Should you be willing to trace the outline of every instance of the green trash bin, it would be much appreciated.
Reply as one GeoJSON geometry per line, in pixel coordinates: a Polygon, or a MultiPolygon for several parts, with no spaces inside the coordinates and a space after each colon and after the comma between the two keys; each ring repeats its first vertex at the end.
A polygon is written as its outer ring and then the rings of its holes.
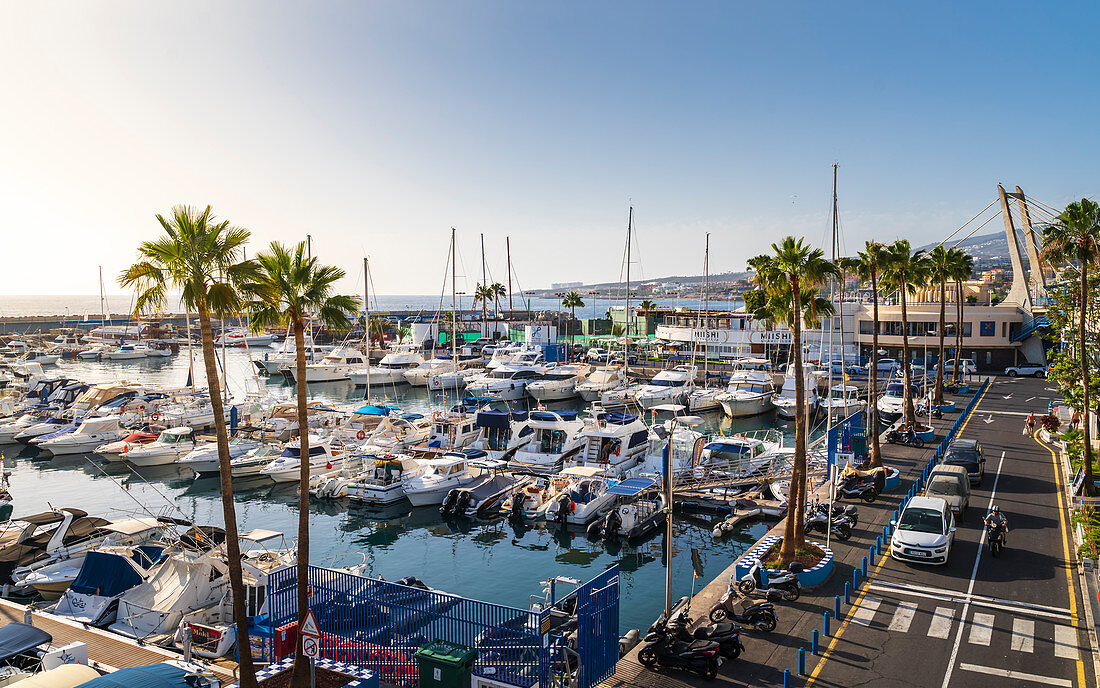
{"type": "Polygon", "coordinates": [[[417,662],[420,688],[468,688],[471,684],[471,667],[478,654],[475,649],[442,640],[435,640],[419,648],[415,654],[417,662]]]}

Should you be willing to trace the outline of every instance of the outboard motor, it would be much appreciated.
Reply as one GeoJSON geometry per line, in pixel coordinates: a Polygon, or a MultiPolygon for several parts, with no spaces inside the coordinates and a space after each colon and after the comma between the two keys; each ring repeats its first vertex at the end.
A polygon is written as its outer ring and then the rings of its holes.
{"type": "Polygon", "coordinates": [[[601,539],[604,533],[604,525],[607,519],[598,519],[589,525],[586,532],[587,537],[592,540],[597,540],[601,539]]]}
{"type": "Polygon", "coordinates": [[[464,514],[469,506],[472,496],[468,490],[463,490],[458,493],[453,513],[457,515],[464,514]]]}
{"type": "Polygon", "coordinates": [[[612,537],[617,534],[622,524],[622,519],[618,509],[614,509],[607,515],[604,533],[604,537],[612,537]]]}
{"type": "Polygon", "coordinates": [[[558,501],[558,508],[557,513],[555,516],[555,520],[560,523],[565,523],[570,510],[570,506],[572,501],[567,495],[563,495],[558,501]]]}
{"type": "Polygon", "coordinates": [[[438,511],[443,515],[447,515],[453,513],[458,499],[458,490],[451,490],[446,495],[438,511]]]}

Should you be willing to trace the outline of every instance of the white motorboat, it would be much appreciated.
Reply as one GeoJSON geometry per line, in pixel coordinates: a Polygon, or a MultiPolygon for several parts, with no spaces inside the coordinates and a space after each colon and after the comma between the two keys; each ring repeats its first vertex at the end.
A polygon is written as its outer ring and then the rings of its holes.
{"type": "Polygon", "coordinates": [[[98,360],[102,358],[104,354],[109,348],[105,345],[94,345],[80,352],[76,355],[79,360],[88,361],[98,360]]]}
{"type": "Polygon", "coordinates": [[[603,393],[624,389],[627,385],[627,379],[624,369],[618,366],[603,366],[592,371],[585,380],[576,386],[576,392],[586,401],[591,402],[600,400],[603,393]]]}
{"type": "Polygon", "coordinates": [[[426,385],[430,391],[441,391],[464,388],[472,381],[486,374],[486,369],[478,367],[461,367],[437,371],[429,375],[426,385]]]}
{"type": "MultiPolygon", "coordinates": [[[[396,347],[380,360],[377,366],[369,366],[369,379],[371,384],[391,385],[406,382],[405,373],[420,366],[424,361],[418,346],[411,344],[403,344],[396,347]]],[[[366,386],[368,379],[368,369],[363,369],[352,370],[349,376],[355,386],[366,386]]]]}
{"type": "MultiPolygon", "coordinates": [[[[286,445],[280,456],[272,461],[258,473],[265,475],[277,483],[294,482],[300,480],[301,454],[300,440],[293,440],[286,445]]],[[[311,475],[336,469],[343,464],[342,451],[333,449],[331,438],[323,438],[315,436],[309,436],[309,471],[311,475]]]]}
{"type": "MultiPolygon", "coordinates": [[[[172,402],[160,404],[150,417],[154,422],[158,422],[166,426],[187,426],[193,428],[202,428],[214,426],[214,411],[212,403],[208,397],[203,394],[184,397],[172,402]]],[[[233,405],[231,401],[226,400],[223,405],[223,413],[228,416],[233,405]]]]}
{"type": "Polygon", "coordinates": [[[195,448],[196,440],[192,428],[185,426],[179,426],[164,430],[154,442],[138,446],[128,450],[122,455],[126,462],[134,466],[141,467],[164,465],[172,463],[183,457],[195,448]]]}
{"type": "Polygon", "coordinates": [[[226,331],[213,340],[216,346],[253,347],[266,347],[272,344],[277,338],[273,335],[262,333],[253,333],[243,328],[234,328],[226,331]]]}
{"type": "Polygon", "coordinates": [[[395,503],[405,498],[404,478],[410,478],[420,472],[422,461],[407,455],[385,456],[360,456],[360,460],[368,469],[353,476],[343,479],[337,478],[317,487],[318,497],[337,498],[346,497],[353,501],[369,505],[385,505],[395,503]]]}
{"type": "Polygon", "coordinates": [[[705,387],[703,388],[697,388],[688,395],[685,405],[690,412],[696,412],[716,410],[721,408],[721,403],[718,397],[725,392],[725,389],[720,387],[705,387]]]}
{"type": "MultiPolygon", "coordinates": [[[[220,473],[220,461],[217,442],[207,442],[196,447],[185,455],[178,459],[177,463],[182,467],[189,468],[196,473],[201,475],[216,474],[220,473]]],[[[239,458],[261,446],[261,441],[245,436],[239,436],[229,441],[228,445],[230,461],[239,458]]]]}
{"type": "MultiPolygon", "coordinates": [[[[778,416],[792,421],[796,414],[796,382],[794,365],[790,364],[787,369],[781,391],[774,395],[772,401],[778,416]]],[[[817,388],[813,365],[808,363],[803,363],[804,402],[807,418],[812,418],[818,407],[817,388]]]]}
{"type": "Polygon", "coordinates": [[[36,425],[49,419],[51,413],[57,411],[56,407],[51,407],[29,411],[4,424],[0,425],[0,443],[10,443],[15,441],[15,436],[24,431],[33,425],[36,425]]]}
{"type": "Polygon", "coordinates": [[[610,487],[607,491],[616,496],[614,505],[603,519],[589,525],[587,533],[590,538],[619,538],[630,541],[642,538],[657,530],[664,521],[667,515],[665,495],[656,493],[658,482],[651,477],[634,477],[610,487]]]}
{"type": "Polygon", "coordinates": [[[450,355],[439,355],[403,372],[403,378],[412,386],[427,386],[430,375],[449,372],[461,369],[467,364],[463,361],[456,362],[450,355]]]}
{"type": "Polygon", "coordinates": [[[598,409],[591,416],[584,419],[584,425],[581,430],[582,448],[575,456],[575,464],[596,469],[602,474],[618,476],[641,462],[650,451],[651,442],[656,440],[650,429],[637,415],[598,409]]]}
{"type": "Polygon", "coordinates": [[[577,396],[577,386],[585,381],[592,368],[584,363],[576,365],[558,365],[550,368],[539,378],[527,384],[526,391],[529,396],[541,402],[569,399],[577,396]]]}
{"type": "Polygon", "coordinates": [[[84,419],[73,432],[39,442],[37,446],[52,455],[57,456],[91,452],[101,445],[119,440],[122,436],[119,425],[120,417],[116,415],[112,416],[90,418],[84,419]]]}
{"type": "Polygon", "coordinates": [[[445,452],[441,457],[424,460],[420,473],[403,480],[406,498],[415,506],[429,506],[441,504],[448,493],[453,489],[463,487],[472,483],[481,475],[482,470],[468,465],[471,460],[486,458],[486,453],[476,450],[465,449],[445,452]]]}
{"type": "Polygon", "coordinates": [[[118,599],[117,620],[107,628],[121,635],[147,642],[171,639],[185,614],[217,604],[228,591],[227,567],[224,561],[209,554],[183,551],[174,554],[157,566],[146,581],[124,592],[118,599]]]}
{"type": "Polygon", "coordinates": [[[546,368],[539,366],[522,366],[502,365],[468,382],[466,386],[468,393],[475,396],[493,397],[508,401],[514,401],[524,398],[526,386],[531,382],[540,378],[546,368]]]}
{"type": "Polygon", "coordinates": [[[478,436],[480,432],[475,420],[475,414],[466,412],[457,407],[448,411],[437,411],[432,414],[432,428],[426,443],[415,448],[418,452],[439,453],[461,449],[471,444],[478,436]]]}
{"type": "Polygon", "coordinates": [[[859,389],[853,385],[839,384],[832,387],[828,396],[820,401],[821,408],[827,413],[833,417],[834,421],[841,420],[865,408],[866,402],[861,396],[859,389]]]}
{"type": "Polygon", "coordinates": [[[533,436],[528,413],[485,408],[475,413],[475,423],[480,432],[475,440],[469,444],[470,448],[485,451],[490,458],[497,459],[512,455],[515,451],[529,443],[533,436]]]}
{"type": "Polygon", "coordinates": [[[179,349],[173,349],[173,344],[165,341],[158,341],[154,340],[147,343],[146,357],[151,358],[170,358],[179,349]]]}
{"type": "Polygon", "coordinates": [[[14,440],[26,444],[37,443],[36,440],[43,440],[53,437],[57,437],[76,430],[77,425],[71,419],[59,416],[53,416],[41,422],[30,426],[15,434],[14,440]]]}
{"type": "Polygon", "coordinates": [[[143,359],[148,356],[148,347],[143,344],[123,344],[105,350],[102,355],[104,359],[113,361],[143,359]]]}
{"type": "Polygon", "coordinates": [[[618,483],[618,480],[607,477],[606,473],[595,467],[574,466],[563,470],[559,475],[569,482],[547,505],[544,513],[547,521],[584,526],[607,512],[613,505],[615,498],[613,493],[608,492],[608,488],[618,483]]]}
{"type": "Polygon", "coordinates": [[[443,499],[440,508],[441,515],[448,516],[486,517],[495,513],[506,500],[511,497],[531,480],[531,476],[507,474],[500,470],[504,465],[497,461],[488,460],[483,462],[474,462],[486,469],[477,479],[466,485],[452,489],[443,499]]]}
{"type": "MultiPolygon", "coordinates": [[[[348,380],[351,372],[360,368],[367,362],[366,356],[357,349],[351,347],[344,346],[336,348],[329,352],[318,362],[307,364],[305,371],[306,382],[310,383],[348,380]]],[[[280,370],[288,382],[295,383],[297,376],[296,365],[287,365],[280,370]]]]}
{"type": "MultiPolygon", "coordinates": [[[[903,382],[890,382],[882,396],[877,400],[879,423],[890,426],[902,418],[905,412],[905,386],[903,382]]],[[[912,398],[916,399],[918,393],[913,389],[912,398]]]]}
{"type": "Polygon", "coordinates": [[[737,362],[725,392],[717,396],[726,415],[736,418],[762,414],[773,408],[774,382],[769,362],[760,359],[748,359],[737,362]]]}
{"type": "Polygon", "coordinates": [[[696,366],[688,365],[680,365],[671,369],[661,371],[651,380],[640,387],[633,396],[635,402],[644,409],[663,404],[681,404],[685,402],[687,395],[694,391],[697,372],[696,366]]]}
{"type": "Polygon", "coordinates": [[[784,449],[782,432],[772,429],[741,433],[726,437],[716,437],[704,445],[694,469],[700,476],[715,473],[734,478],[747,478],[766,470],[784,449]]]}
{"type": "Polygon", "coordinates": [[[31,565],[51,563],[70,557],[74,554],[102,541],[108,534],[100,529],[111,522],[106,519],[88,516],[83,510],[72,508],[54,509],[35,515],[11,519],[4,527],[0,539],[0,584],[14,583],[13,575],[18,569],[23,576],[31,565]]]}
{"type": "Polygon", "coordinates": [[[52,614],[95,627],[105,627],[116,620],[118,601],[125,592],[145,581],[159,554],[147,547],[139,548],[94,549],[87,553],[75,578],[64,592],[56,605],[50,610],[52,614]]]}
{"type": "MultiPolygon", "coordinates": [[[[280,373],[284,367],[296,365],[296,349],[293,337],[287,337],[275,351],[264,351],[261,358],[255,358],[251,361],[260,375],[275,375],[280,373]]],[[[334,348],[330,346],[315,344],[311,336],[305,334],[303,342],[303,348],[307,364],[319,359],[334,348]]]]}
{"type": "MultiPolygon", "coordinates": [[[[254,414],[250,420],[261,432],[282,441],[290,440],[299,430],[297,401],[284,401],[276,404],[269,410],[258,415],[254,414]]],[[[317,401],[310,401],[306,408],[307,427],[314,430],[335,425],[344,421],[344,414],[330,404],[317,401]]],[[[363,410],[369,407],[365,407],[351,414],[351,419],[344,425],[338,426],[340,431],[350,431],[349,440],[360,430],[368,432],[376,426],[380,416],[390,412],[386,409],[379,409],[377,413],[372,414],[363,410]]]]}
{"type": "Polygon", "coordinates": [[[491,371],[501,367],[530,367],[541,366],[546,363],[544,355],[539,347],[529,344],[507,344],[496,349],[490,359],[486,364],[486,369],[491,371]]]}
{"type": "Polygon", "coordinates": [[[283,453],[283,447],[273,444],[264,444],[231,461],[231,474],[233,478],[245,478],[259,475],[261,471],[269,465],[283,453]]]}
{"type": "Polygon", "coordinates": [[[392,415],[385,417],[379,425],[363,441],[360,447],[361,451],[373,454],[399,454],[405,452],[408,448],[422,443],[429,437],[433,423],[431,419],[415,413],[407,413],[399,415],[392,415]]]}
{"type": "Polygon", "coordinates": [[[541,473],[557,473],[565,462],[573,460],[576,455],[580,453],[585,444],[585,439],[582,434],[585,424],[583,420],[578,420],[576,411],[534,411],[529,414],[528,427],[533,431],[531,439],[513,453],[508,465],[509,469],[541,473]]]}

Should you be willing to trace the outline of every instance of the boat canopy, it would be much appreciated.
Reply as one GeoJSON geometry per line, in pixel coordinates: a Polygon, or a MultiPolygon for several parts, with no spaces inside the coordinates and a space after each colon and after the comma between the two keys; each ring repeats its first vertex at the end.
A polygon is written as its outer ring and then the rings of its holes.
{"type": "Polygon", "coordinates": [[[389,415],[393,407],[367,404],[362,406],[355,411],[355,414],[377,416],[385,416],[389,415]]]}
{"type": "Polygon", "coordinates": [[[94,679],[99,677],[99,672],[87,665],[75,663],[61,665],[33,675],[19,682],[21,688],[73,688],[94,679]]]}
{"type": "Polygon", "coordinates": [[[133,535],[158,528],[162,525],[158,519],[151,517],[144,518],[133,518],[112,522],[102,527],[106,530],[125,535],[133,535]]]}
{"type": "Polygon", "coordinates": [[[576,410],[571,411],[562,410],[553,412],[545,411],[535,411],[530,414],[531,420],[546,421],[555,421],[559,420],[566,421],[571,421],[576,420],[578,413],[576,410]]]}
{"type": "MultiPolygon", "coordinates": [[[[64,514],[60,511],[49,511],[29,516],[16,518],[15,520],[40,526],[59,522],[64,519],[64,514]]],[[[63,510],[73,514],[75,518],[88,515],[84,511],[77,509],[67,509],[63,510]]]]}
{"type": "Polygon", "coordinates": [[[407,413],[400,414],[399,419],[406,421],[414,421],[423,418],[423,414],[411,412],[407,413]]]}
{"type": "Polygon", "coordinates": [[[258,528],[251,531],[241,534],[239,539],[248,540],[254,542],[261,543],[265,541],[277,538],[282,537],[283,533],[276,531],[258,528]]]}
{"type": "Polygon", "coordinates": [[[463,448],[449,451],[444,454],[444,458],[451,458],[466,459],[470,460],[475,459],[484,458],[488,456],[487,452],[481,450],[469,448],[463,448]]]}
{"type": "Polygon", "coordinates": [[[42,645],[52,643],[52,637],[49,633],[30,625],[18,622],[12,622],[0,628],[0,662],[5,662],[17,656],[28,652],[42,645]]]}
{"type": "Polygon", "coordinates": [[[114,553],[89,550],[77,576],[70,586],[70,591],[84,595],[92,595],[100,597],[113,597],[141,583],[143,578],[125,557],[114,553]]]}
{"type": "Polygon", "coordinates": [[[509,421],[521,422],[527,419],[528,415],[526,412],[511,412],[506,410],[486,409],[478,412],[476,416],[476,426],[483,428],[501,429],[509,427],[509,421]]]}
{"type": "Polygon", "coordinates": [[[124,668],[99,677],[82,684],[76,688],[193,688],[190,671],[166,662],[144,666],[124,668]]]}
{"type": "Polygon", "coordinates": [[[625,425],[633,422],[638,419],[638,415],[619,412],[608,412],[601,415],[599,420],[602,420],[609,424],[625,425]]]}
{"type": "Polygon", "coordinates": [[[657,481],[651,478],[636,477],[625,480],[608,488],[606,493],[624,496],[635,496],[646,490],[656,487],[657,481]]]}

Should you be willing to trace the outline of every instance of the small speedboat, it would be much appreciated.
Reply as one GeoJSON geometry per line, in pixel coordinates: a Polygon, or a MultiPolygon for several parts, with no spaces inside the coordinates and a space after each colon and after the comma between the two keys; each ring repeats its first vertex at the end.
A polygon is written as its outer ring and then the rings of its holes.
{"type": "Polygon", "coordinates": [[[102,417],[86,418],[73,432],[46,439],[36,443],[39,448],[55,456],[83,453],[91,452],[103,444],[116,441],[122,436],[119,427],[119,415],[102,417]]]}
{"type": "MultiPolygon", "coordinates": [[[[301,450],[300,439],[288,443],[279,457],[269,462],[259,473],[268,477],[277,483],[294,482],[300,480],[301,458],[301,450]]],[[[309,436],[309,471],[311,475],[336,469],[343,464],[342,452],[333,449],[331,439],[309,436]]]]}
{"type": "MultiPolygon", "coordinates": [[[[198,474],[216,474],[220,472],[220,461],[217,442],[209,442],[196,447],[177,461],[180,466],[188,468],[198,474]]],[[[243,456],[261,445],[260,441],[245,437],[238,437],[229,441],[228,445],[230,461],[243,456]]]]}
{"type": "Polygon", "coordinates": [[[185,426],[178,426],[163,431],[154,442],[142,445],[129,450],[123,456],[126,462],[139,467],[162,465],[173,463],[194,449],[196,442],[192,428],[185,426]]]}

